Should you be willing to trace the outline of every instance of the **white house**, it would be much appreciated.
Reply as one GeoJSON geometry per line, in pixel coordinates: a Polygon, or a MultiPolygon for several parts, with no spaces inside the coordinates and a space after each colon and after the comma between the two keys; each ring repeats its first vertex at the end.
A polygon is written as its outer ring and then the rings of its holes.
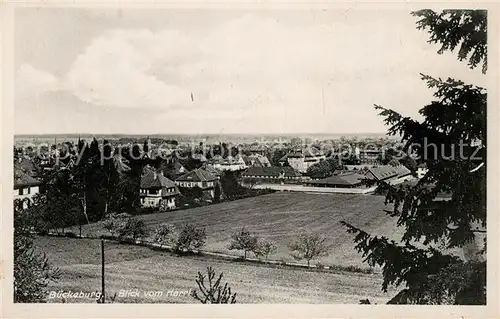
{"type": "Polygon", "coordinates": [[[193,188],[197,187],[204,191],[208,192],[212,198],[215,196],[215,186],[218,178],[206,170],[200,168],[191,171],[179,177],[175,181],[175,185],[186,188],[193,188]]]}
{"type": "Polygon", "coordinates": [[[180,194],[174,182],[164,176],[162,172],[158,173],[151,168],[147,167],[146,166],[141,177],[140,188],[141,205],[144,207],[156,207],[163,211],[177,208],[176,207],[176,197],[180,194]]]}
{"type": "Polygon", "coordinates": [[[325,155],[321,153],[316,153],[311,150],[307,149],[306,150],[293,152],[284,156],[280,161],[281,163],[288,162],[289,166],[301,173],[307,172],[308,168],[320,162],[321,161],[326,159],[325,155]]]}
{"type": "Polygon", "coordinates": [[[241,155],[238,155],[234,157],[230,156],[228,158],[224,159],[220,156],[213,159],[212,162],[212,166],[217,169],[221,171],[234,171],[246,169],[248,167],[244,159],[241,155]]]}
{"type": "MultiPolygon", "coordinates": [[[[15,169],[14,178],[13,200],[20,199],[22,200],[27,199],[31,202],[35,194],[39,193],[40,189],[41,182],[25,173],[15,169]]],[[[24,202],[22,206],[27,207],[28,202],[24,202]]]]}

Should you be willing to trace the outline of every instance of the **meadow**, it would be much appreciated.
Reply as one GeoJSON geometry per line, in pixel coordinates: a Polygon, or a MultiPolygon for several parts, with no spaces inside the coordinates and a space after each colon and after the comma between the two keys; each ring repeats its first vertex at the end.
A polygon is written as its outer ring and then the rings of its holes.
{"type": "MultiPolygon", "coordinates": [[[[189,223],[205,228],[208,239],[203,250],[236,255],[242,252],[228,250],[229,245],[232,234],[244,228],[254,233],[258,236],[276,241],[278,245],[276,253],[270,255],[269,259],[289,262],[294,261],[289,255],[288,244],[299,234],[303,232],[317,232],[328,238],[331,248],[329,255],[312,261],[312,265],[318,262],[324,265],[354,266],[367,268],[366,264],[362,262],[362,256],[354,248],[353,235],[346,232],[346,228],[341,225],[340,221],[344,220],[374,235],[383,235],[388,236],[392,239],[399,240],[401,232],[396,227],[396,220],[388,216],[383,210],[391,208],[384,205],[384,197],[372,195],[344,194],[321,194],[292,192],[279,192],[277,193],[190,209],[165,212],[139,216],[151,231],[162,223],[173,224],[180,228],[183,224],[189,223]]],[[[101,222],[83,226],[82,234],[97,236],[107,233],[103,230],[101,222]]],[[[77,234],[79,229],[72,229],[77,234]]]]}
{"type": "MultiPolygon", "coordinates": [[[[302,269],[287,269],[262,265],[192,256],[188,257],[180,257],[170,253],[152,250],[148,248],[112,242],[105,242],[106,268],[106,296],[117,294],[116,303],[198,303],[195,299],[186,294],[177,296],[168,292],[175,291],[185,292],[196,288],[195,278],[198,271],[204,272],[207,266],[213,267],[216,271],[224,273],[222,282],[228,282],[233,292],[237,293],[237,303],[330,303],[357,304],[360,299],[369,298],[372,303],[386,303],[395,293],[394,289],[385,294],[381,290],[381,276],[377,274],[362,274],[345,272],[331,273],[302,269]],[[123,291],[137,293],[137,295],[121,296],[123,291]]],[[[56,282],[49,283],[49,292],[94,292],[101,289],[100,240],[92,239],[79,239],[56,237],[39,237],[36,241],[37,246],[61,272],[61,278],[56,282]]],[[[67,298],[65,302],[91,303],[96,302],[91,298],[73,299],[67,298]]],[[[61,298],[53,298],[47,302],[62,302],[61,298]]]]}

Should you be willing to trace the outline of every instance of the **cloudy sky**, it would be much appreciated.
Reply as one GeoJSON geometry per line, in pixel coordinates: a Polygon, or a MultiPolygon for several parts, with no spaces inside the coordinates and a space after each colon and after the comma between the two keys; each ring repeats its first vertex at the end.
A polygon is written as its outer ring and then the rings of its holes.
{"type": "Polygon", "coordinates": [[[479,70],[471,71],[452,54],[436,55],[437,46],[425,43],[429,34],[415,29],[415,18],[406,10],[262,10],[245,11],[241,10],[113,9],[36,9],[22,8],[15,12],[15,134],[48,133],[134,133],[141,134],[174,133],[376,133],[385,131],[382,121],[373,108],[374,102],[413,116],[419,108],[432,99],[432,93],[420,79],[419,73],[444,77],[451,76],[482,85],[485,81],[479,70]]]}

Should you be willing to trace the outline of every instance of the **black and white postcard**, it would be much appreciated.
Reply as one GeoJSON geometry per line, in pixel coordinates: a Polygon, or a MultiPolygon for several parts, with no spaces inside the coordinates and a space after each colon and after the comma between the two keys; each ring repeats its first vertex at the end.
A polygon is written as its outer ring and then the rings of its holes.
{"type": "Polygon", "coordinates": [[[107,316],[242,317],[494,317],[498,316],[498,5],[494,3],[379,3],[357,2],[335,3],[197,3],[42,2],[33,4],[7,1],[2,7],[2,172],[2,244],[2,300],[6,317],[107,316]]]}

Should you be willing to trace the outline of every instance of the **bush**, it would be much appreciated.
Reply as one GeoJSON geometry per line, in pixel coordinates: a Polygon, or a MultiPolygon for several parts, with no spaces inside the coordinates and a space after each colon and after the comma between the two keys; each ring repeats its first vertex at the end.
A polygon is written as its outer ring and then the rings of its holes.
{"type": "Polygon", "coordinates": [[[47,288],[50,282],[54,282],[58,280],[61,274],[59,269],[52,266],[46,256],[36,248],[34,241],[36,240],[32,232],[34,217],[21,207],[14,205],[14,226],[13,249],[13,295],[15,303],[29,303],[44,302],[47,296],[47,288]]]}
{"type": "Polygon", "coordinates": [[[290,254],[294,259],[299,260],[306,259],[308,268],[310,265],[310,261],[315,258],[328,255],[330,248],[327,242],[327,238],[324,237],[319,234],[306,234],[304,233],[299,235],[296,239],[289,244],[290,254]]]}
{"type": "Polygon", "coordinates": [[[270,240],[263,238],[265,239],[260,239],[258,240],[255,248],[254,249],[254,254],[258,257],[264,257],[267,263],[268,259],[269,255],[277,251],[277,246],[276,242],[270,240]]]}
{"type": "Polygon", "coordinates": [[[159,244],[163,245],[174,246],[177,241],[178,237],[178,235],[175,226],[171,224],[160,224],[154,231],[153,237],[153,241],[159,244]]]}
{"type": "Polygon", "coordinates": [[[347,266],[334,265],[330,266],[330,269],[336,271],[344,271],[358,273],[368,274],[372,274],[374,271],[374,269],[370,267],[371,268],[362,268],[357,266],[351,265],[347,266]]]}
{"type": "Polygon", "coordinates": [[[159,213],[161,211],[157,208],[153,207],[145,207],[140,209],[135,213],[138,215],[143,215],[159,213]]]}
{"type": "Polygon", "coordinates": [[[199,249],[205,245],[206,238],[207,238],[206,234],[205,229],[201,228],[197,228],[190,224],[186,224],[179,233],[175,247],[176,252],[186,252],[184,251],[190,252],[194,249],[199,249]]]}
{"type": "Polygon", "coordinates": [[[207,267],[207,276],[203,275],[200,271],[198,274],[196,281],[199,291],[195,290],[193,291],[191,296],[197,300],[201,303],[205,304],[209,303],[220,304],[232,304],[236,303],[236,293],[232,293],[230,288],[227,283],[223,285],[220,283],[223,277],[223,273],[220,273],[218,279],[214,280],[216,278],[215,272],[211,267],[207,267]],[[208,282],[204,280],[208,278],[208,282]]]}
{"type": "Polygon", "coordinates": [[[252,251],[254,252],[257,251],[257,246],[258,238],[247,231],[243,228],[240,232],[235,233],[231,236],[232,240],[228,249],[231,250],[244,250],[244,259],[247,260],[247,252],[252,251]]]}
{"type": "Polygon", "coordinates": [[[147,228],[143,220],[135,217],[130,217],[125,220],[125,222],[122,227],[118,228],[118,235],[120,239],[127,237],[131,238],[134,240],[146,237],[148,232],[147,228]]]}

